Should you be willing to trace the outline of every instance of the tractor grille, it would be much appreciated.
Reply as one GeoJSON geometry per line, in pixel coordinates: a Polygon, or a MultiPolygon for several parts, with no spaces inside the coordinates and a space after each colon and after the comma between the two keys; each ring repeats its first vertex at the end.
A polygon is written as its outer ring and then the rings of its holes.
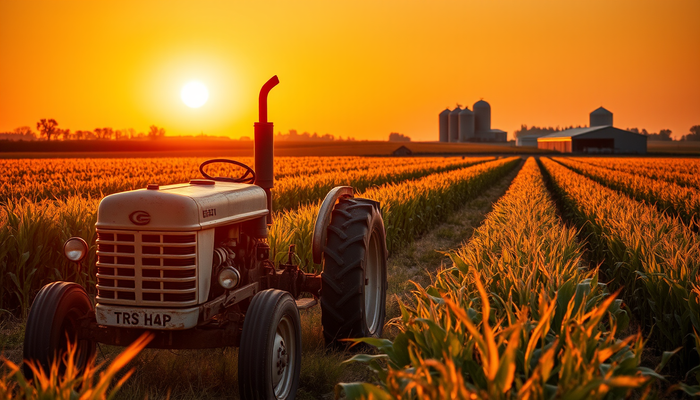
{"type": "Polygon", "coordinates": [[[97,302],[102,303],[147,306],[188,306],[197,304],[197,232],[166,232],[103,230],[97,229],[97,302]]]}

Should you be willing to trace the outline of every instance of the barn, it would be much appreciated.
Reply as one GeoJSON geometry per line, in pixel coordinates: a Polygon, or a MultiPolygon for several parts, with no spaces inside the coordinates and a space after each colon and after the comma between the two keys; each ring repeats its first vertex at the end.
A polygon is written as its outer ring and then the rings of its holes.
{"type": "Polygon", "coordinates": [[[563,153],[585,153],[646,154],[647,148],[647,137],[643,135],[609,126],[594,126],[586,128],[575,128],[553,133],[537,139],[537,147],[541,149],[554,150],[563,153]]]}

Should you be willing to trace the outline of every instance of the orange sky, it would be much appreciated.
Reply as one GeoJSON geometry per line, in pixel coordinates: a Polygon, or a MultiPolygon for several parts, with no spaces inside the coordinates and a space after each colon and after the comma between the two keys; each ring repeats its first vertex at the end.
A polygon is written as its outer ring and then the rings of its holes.
{"type": "Polygon", "coordinates": [[[588,113],[601,105],[613,112],[615,125],[622,128],[672,129],[675,137],[687,133],[690,126],[700,124],[700,1],[617,0],[367,1],[134,1],[37,1],[1,0],[0,5],[0,133],[25,125],[35,126],[39,118],[56,118],[60,127],[75,130],[101,127],[132,128],[145,132],[152,123],[165,128],[169,134],[252,135],[259,87],[275,73],[282,82],[270,94],[270,117],[277,131],[297,130],[355,137],[359,139],[386,139],[390,131],[406,134],[417,140],[438,140],[438,112],[457,103],[470,106],[482,97],[492,105],[492,126],[513,133],[521,124],[550,126],[588,124],[588,113]],[[182,85],[195,78],[210,87],[209,103],[198,109],[187,108],[178,97],[182,85]]]}

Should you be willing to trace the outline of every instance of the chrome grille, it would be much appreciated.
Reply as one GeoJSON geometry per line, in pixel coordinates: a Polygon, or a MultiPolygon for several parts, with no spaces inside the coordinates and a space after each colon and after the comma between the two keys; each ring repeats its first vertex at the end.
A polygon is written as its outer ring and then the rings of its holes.
{"type": "Polygon", "coordinates": [[[164,232],[105,230],[97,229],[97,301],[101,303],[148,306],[188,306],[197,304],[197,236],[196,232],[164,232]]]}

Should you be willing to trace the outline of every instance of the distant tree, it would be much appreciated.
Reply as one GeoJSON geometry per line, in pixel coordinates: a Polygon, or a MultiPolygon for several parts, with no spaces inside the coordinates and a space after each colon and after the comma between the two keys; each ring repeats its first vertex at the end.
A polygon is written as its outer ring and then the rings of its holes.
{"type": "Polygon", "coordinates": [[[84,132],[81,130],[79,130],[74,132],[74,136],[76,140],[82,140],[83,136],[84,136],[84,132]]]}
{"type": "Polygon", "coordinates": [[[130,139],[134,139],[136,136],[136,130],[133,128],[129,128],[127,129],[128,135],[127,137],[130,139]]]}
{"type": "Polygon", "coordinates": [[[13,134],[18,135],[20,136],[21,140],[35,140],[37,139],[36,135],[29,126],[23,126],[14,129],[13,134]]]}
{"type": "MultiPolygon", "coordinates": [[[[668,129],[663,129],[658,133],[650,133],[645,130],[647,129],[642,129],[641,133],[638,130],[634,133],[640,133],[648,137],[648,140],[653,141],[670,141],[674,140],[671,137],[672,131],[668,129]]],[[[632,128],[635,129],[637,128],[632,128]]]]}
{"type": "Polygon", "coordinates": [[[60,133],[63,137],[63,140],[69,140],[71,135],[71,130],[69,129],[62,129],[61,131],[60,129],[60,133]]]}
{"type": "Polygon", "coordinates": [[[555,127],[541,127],[535,126],[529,127],[526,125],[522,124],[520,129],[514,132],[514,138],[518,138],[524,136],[535,136],[539,137],[547,135],[564,130],[572,129],[576,128],[580,128],[583,126],[571,126],[560,128],[559,126],[555,127]]]}
{"type": "Polygon", "coordinates": [[[389,141],[407,142],[411,142],[411,138],[408,136],[395,132],[393,132],[389,134],[388,142],[389,141]]]}
{"type": "Polygon", "coordinates": [[[153,125],[152,124],[149,129],[148,137],[152,139],[157,139],[161,138],[165,136],[165,129],[163,128],[158,128],[157,126],[153,125]]]}
{"type": "Polygon", "coordinates": [[[103,137],[103,135],[102,128],[95,128],[93,132],[94,132],[94,137],[95,135],[96,139],[102,139],[103,137]]]}
{"type": "Polygon", "coordinates": [[[108,127],[102,129],[102,138],[107,140],[111,140],[114,133],[113,129],[108,127]]]}
{"type": "Polygon", "coordinates": [[[681,140],[688,141],[700,141],[700,125],[695,125],[690,128],[690,133],[682,137],[681,140]]]}
{"type": "Polygon", "coordinates": [[[37,128],[42,136],[45,136],[50,142],[51,136],[59,132],[58,124],[55,119],[41,119],[37,124],[37,128]]]}

